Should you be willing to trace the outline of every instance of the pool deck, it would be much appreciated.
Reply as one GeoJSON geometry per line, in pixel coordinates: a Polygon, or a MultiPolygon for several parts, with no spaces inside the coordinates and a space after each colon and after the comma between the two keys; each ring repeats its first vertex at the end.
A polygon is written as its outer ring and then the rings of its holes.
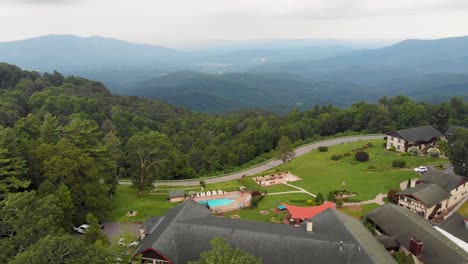
{"type": "Polygon", "coordinates": [[[248,192],[234,191],[236,192],[229,192],[225,194],[208,196],[201,197],[197,197],[191,198],[196,202],[227,198],[233,200],[233,203],[227,205],[211,207],[210,209],[213,213],[217,214],[218,213],[222,213],[230,211],[239,210],[239,209],[251,206],[250,200],[252,195],[248,192]]]}

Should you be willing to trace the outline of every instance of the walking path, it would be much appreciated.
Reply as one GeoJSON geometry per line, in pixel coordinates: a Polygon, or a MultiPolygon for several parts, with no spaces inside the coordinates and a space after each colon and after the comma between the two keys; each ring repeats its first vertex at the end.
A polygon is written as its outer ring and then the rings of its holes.
{"type": "Polygon", "coordinates": [[[384,205],[385,203],[382,199],[388,196],[385,194],[378,194],[375,199],[365,201],[357,202],[348,202],[343,204],[343,206],[348,206],[359,205],[370,204],[375,203],[379,205],[384,205]]]}
{"type": "Polygon", "coordinates": [[[299,190],[303,192],[304,193],[308,194],[314,197],[315,197],[317,196],[313,194],[302,188],[292,185],[288,183],[283,183],[286,185],[299,190]]]}
{"type": "MultiPolygon", "coordinates": [[[[159,181],[155,181],[154,184],[157,184],[169,186],[195,186],[199,185],[200,180],[204,180],[207,184],[216,183],[238,179],[244,176],[249,176],[257,174],[282,164],[282,160],[278,160],[274,159],[276,160],[271,160],[245,170],[239,171],[231,174],[209,177],[187,180],[177,180],[159,181]]],[[[304,145],[295,149],[295,157],[301,156],[321,146],[330,146],[353,142],[360,141],[365,141],[378,139],[382,139],[384,135],[362,135],[358,136],[354,136],[331,139],[326,140],[304,145]]],[[[131,185],[131,181],[119,181],[119,184],[126,185],[131,185]]],[[[316,195],[310,194],[314,197],[316,195]]]]}

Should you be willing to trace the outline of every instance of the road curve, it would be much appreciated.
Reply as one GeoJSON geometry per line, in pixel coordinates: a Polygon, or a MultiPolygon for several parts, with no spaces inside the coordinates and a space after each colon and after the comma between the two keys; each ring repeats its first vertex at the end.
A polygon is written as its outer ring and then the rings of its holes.
{"type": "MultiPolygon", "coordinates": [[[[186,180],[179,180],[155,181],[154,185],[157,184],[167,186],[198,186],[200,181],[203,180],[207,183],[216,183],[238,179],[244,175],[248,176],[263,172],[282,164],[282,160],[272,160],[270,161],[247,169],[223,176],[217,176],[201,178],[186,180]]],[[[299,147],[295,149],[295,157],[301,156],[321,146],[331,146],[340,144],[353,142],[379,139],[383,139],[384,135],[363,135],[361,136],[355,136],[338,138],[321,141],[314,143],[309,144],[299,147]]],[[[119,181],[119,184],[128,185],[132,183],[128,181],[119,181]]]]}

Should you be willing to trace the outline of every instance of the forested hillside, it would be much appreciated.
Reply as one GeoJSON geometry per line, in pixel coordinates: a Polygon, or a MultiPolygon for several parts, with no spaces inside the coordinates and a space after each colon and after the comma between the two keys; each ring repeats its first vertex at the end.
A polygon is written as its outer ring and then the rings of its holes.
{"type": "Polygon", "coordinates": [[[14,65],[0,64],[0,220],[0,263],[23,263],[34,258],[40,263],[47,263],[52,258],[58,263],[66,259],[73,259],[73,263],[109,263],[116,255],[130,258],[132,254],[122,255],[122,249],[95,245],[95,240],[106,241],[99,232],[96,219],[102,219],[111,209],[110,196],[115,192],[116,182],[119,177],[130,177],[137,188],[141,189],[154,179],[175,179],[192,178],[226,171],[271,157],[280,137],[288,137],[295,145],[340,133],[374,133],[426,124],[432,124],[443,130],[449,124],[468,125],[468,105],[459,97],[438,105],[416,103],[405,97],[381,98],[378,104],[358,103],[347,109],[337,108],[331,105],[318,106],[303,112],[295,110],[283,116],[254,112],[235,113],[223,116],[195,113],[154,100],[122,96],[114,96],[100,83],[77,77],[64,78],[59,72],[41,74],[22,70],[14,65]],[[84,240],[70,235],[72,224],[82,224],[85,220],[94,227],[87,232],[84,240]]]}

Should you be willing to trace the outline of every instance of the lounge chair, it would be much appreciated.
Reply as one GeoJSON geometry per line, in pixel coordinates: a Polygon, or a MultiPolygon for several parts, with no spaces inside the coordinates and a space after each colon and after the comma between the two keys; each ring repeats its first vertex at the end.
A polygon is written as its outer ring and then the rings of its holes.
{"type": "Polygon", "coordinates": [[[207,191],[206,194],[207,196],[211,196],[212,195],[210,191],[207,191]]]}
{"type": "Polygon", "coordinates": [[[212,195],[218,195],[217,191],[215,190],[213,190],[212,193],[212,195]]]}

